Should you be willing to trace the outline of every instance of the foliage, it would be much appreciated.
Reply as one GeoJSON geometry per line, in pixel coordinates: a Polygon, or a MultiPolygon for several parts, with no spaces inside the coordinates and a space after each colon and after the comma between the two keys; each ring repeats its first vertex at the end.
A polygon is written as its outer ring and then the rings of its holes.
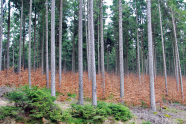
{"type": "Polygon", "coordinates": [[[6,107],[0,107],[0,120],[5,119],[5,117],[16,117],[17,116],[19,111],[20,111],[20,108],[19,108],[12,106],[8,107],[10,106],[6,107]]]}
{"type": "Polygon", "coordinates": [[[74,98],[78,95],[74,94],[68,93],[67,96],[70,97],[74,98]]]}
{"type": "Polygon", "coordinates": [[[113,116],[116,120],[126,121],[132,118],[132,116],[130,110],[126,107],[120,104],[114,104],[103,102],[98,102],[97,107],[95,107],[89,104],[83,106],[75,104],[73,104],[71,105],[72,109],[72,116],[77,118],[86,119],[86,122],[92,123],[97,122],[95,123],[100,123],[104,121],[105,120],[104,118],[109,116],[113,116]]]}
{"type": "Polygon", "coordinates": [[[62,112],[60,109],[54,102],[56,100],[55,97],[51,96],[50,91],[49,89],[43,88],[38,88],[38,86],[33,86],[30,90],[27,85],[25,86],[24,86],[15,91],[8,93],[7,96],[10,100],[15,101],[16,107],[19,107],[24,110],[24,111],[29,113],[29,117],[30,116],[36,119],[43,118],[43,117],[52,121],[60,121],[62,117],[62,112]]]}
{"type": "Polygon", "coordinates": [[[145,121],[147,122],[142,122],[142,124],[151,124],[150,121],[145,121]]]}

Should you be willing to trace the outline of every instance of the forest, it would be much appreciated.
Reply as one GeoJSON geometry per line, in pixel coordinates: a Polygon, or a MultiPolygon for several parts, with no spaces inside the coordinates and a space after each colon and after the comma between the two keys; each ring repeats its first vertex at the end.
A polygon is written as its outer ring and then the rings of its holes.
{"type": "Polygon", "coordinates": [[[99,101],[118,103],[134,106],[144,104],[153,112],[157,112],[157,106],[161,105],[164,101],[175,102],[186,105],[186,69],[185,47],[186,17],[186,0],[1,0],[0,31],[0,87],[7,86],[14,86],[18,87],[27,85],[31,90],[33,85],[42,88],[50,89],[51,96],[56,96],[57,92],[64,94],[57,97],[60,102],[68,99],[69,94],[77,94],[78,104],[84,105],[84,99],[91,99],[92,106],[99,106],[99,101]]]}

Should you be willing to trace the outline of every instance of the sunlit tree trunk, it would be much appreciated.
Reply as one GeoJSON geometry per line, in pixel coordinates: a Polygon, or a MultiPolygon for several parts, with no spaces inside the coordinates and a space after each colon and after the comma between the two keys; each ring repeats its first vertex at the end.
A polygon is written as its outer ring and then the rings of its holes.
{"type": "Polygon", "coordinates": [[[95,50],[94,35],[94,30],[93,15],[93,0],[90,0],[90,38],[91,42],[90,40],[91,52],[91,61],[92,65],[91,63],[92,67],[91,68],[92,74],[91,79],[92,77],[92,104],[93,106],[97,106],[97,93],[96,78],[96,74],[95,59],[95,50]]]}
{"type": "Polygon", "coordinates": [[[86,5],[85,0],[83,0],[84,2],[84,12],[85,26],[85,31],[86,35],[85,33],[86,37],[86,45],[87,59],[87,68],[89,68],[88,65],[89,67],[88,60],[88,40],[87,27],[87,23],[86,10],[86,5]]]}
{"type": "Polygon", "coordinates": [[[9,47],[10,33],[10,13],[11,9],[10,4],[10,0],[8,3],[8,11],[9,9],[8,18],[8,28],[7,41],[7,71],[9,68],[9,47]]]}
{"type": "Polygon", "coordinates": [[[148,30],[148,46],[149,62],[149,79],[150,83],[149,81],[150,85],[150,107],[152,111],[156,111],[155,98],[154,84],[154,80],[153,67],[153,52],[152,48],[153,50],[152,45],[152,36],[151,21],[151,0],[147,0],[147,24],[148,28],[147,26],[148,30]]]}
{"type": "Polygon", "coordinates": [[[86,1],[88,2],[87,6],[88,4],[87,8],[88,12],[88,77],[90,81],[92,74],[92,68],[91,55],[91,47],[93,47],[89,44],[91,44],[90,41],[91,43],[90,38],[90,1],[86,1]]]}
{"type": "Polygon", "coordinates": [[[60,89],[61,91],[61,86],[62,72],[62,22],[63,8],[63,0],[60,0],[60,10],[59,14],[60,12],[59,23],[59,81],[60,89]]]}
{"type": "MultiPolygon", "coordinates": [[[[119,0],[119,55],[120,69],[120,98],[123,99],[124,95],[124,69],[123,64],[124,66],[123,61],[123,32],[122,28],[123,30],[122,25],[122,4],[121,0],[119,0]]],[[[124,100],[120,101],[122,102],[123,105],[124,100]]]]}
{"type": "Polygon", "coordinates": [[[46,0],[46,87],[49,88],[49,63],[48,60],[49,62],[48,57],[48,0],[46,0]]]}
{"type": "Polygon", "coordinates": [[[31,23],[32,19],[31,21],[32,9],[32,0],[30,0],[30,5],[29,18],[29,46],[28,50],[29,48],[28,55],[28,71],[29,71],[28,76],[29,78],[28,77],[29,86],[30,90],[31,88],[31,23]]]}
{"type": "Polygon", "coordinates": [[[51,9],[51,96],[55,96],[55,0],[52,0],[51,9]]]}
{"type": "Polygon", "coordinates": [[[100,0],[100,25],[101,39],[101,71],[102,81],[103,93],[105,93],[105,74],[104,59],[104,44],[103,29],[103,0],[100,0]]]}
{"type": "Polygon", "coordinates": [[[3,11],[3,0],[1,0],[1,16],[0,29],[0,73],[2,69],[2,45],[3,37],[2,36],[3,32],[2,27],[3,29],[3,13],[2,15],[3,11]]]}
{"type": "MultiPolygon", "coordinates": [[[[99,16],[99,12],[98,14],[98,74],[100,74],[100,33],[99,20],[100,22],[99,16]]],[[[99,3],[99,0],[98,1],[99,3]]]]}
{"type": "Polygon", "coordinates": [[[21,72],[21,51],[22,37],[22,27],[23,13],[23,0],[22,0],[21,9],[21,15],[20,28],[20,33],[19,46],[19,61],[18,68],[18,72],[21,72]]]}
{"type": "MultiPolygon", "coordinates": [[[[164,75],[165,77],[165,83],[166,91],[166,95],[168,95],[167,81],[167,75],[166,62],[165,56],[164,45],[164,41],[163,34],[162,23],[161,16],[160,3],[158,4],[159,10],[159,15],[160,21],[161,35],[162,45],[163,59],[164,75]]],[[[158,0],[158,2],[159,2],[159,1],[158,0]]]]}
{"type": "Polygon", "coordinates": [[[83,44],[82,39],[83,41],[82,36],[83,33],[82,28],[82,6],[83,0],[79,0],[79,13],[78,28],[78,35],[79,33],[78,38],[78,63],[79,79],[79,99],[78,103],[81,105],[85,104],[84,103],[83,96],[83,51],[82,42],[83,44]]]}

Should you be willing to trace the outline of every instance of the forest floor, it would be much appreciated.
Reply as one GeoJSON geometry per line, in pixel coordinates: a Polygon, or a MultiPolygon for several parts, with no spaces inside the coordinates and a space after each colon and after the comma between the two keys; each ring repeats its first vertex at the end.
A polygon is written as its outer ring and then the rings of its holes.
{"type": "MultiPolygon", "coordinates": [[[[186,106],[183,105],[179,103],[171,103],[165,100],[163,105],[161,105],[157,103],[157,112],[152,113],[148,107],[144,104],[143,104],[140,106],[128,106],[131,111],[134,115],[132,119],[127,122],[123,122],[126,124],[168,124],[186,124],[186,106]]],[[[15,89],[16,88],[6,87],[1,87],[0,90],[0,106],[8,106],[13,105],[13,103],[9,103],[11,102],[6,98],[4,96],[6,93],[11,91],[15,89]]],[[[69,108],[72,103],[77,103],[79,99],[75,98],[69,97],[66,100],[62,101],[56,101],[56,104],[63,110],[65,110],[69,108]]],[[[110,117],[103,123],[106,124],[121,124],[124,123],[120,121],[116,121],[111,117],[110,117]]],[[[7,124],[16,124],[15,120],[13,119],[8,118],[2,123],[7,124]]],[[[84,104],[91,104],[91,101],[89,100],[85,100],[84,104]]]]}

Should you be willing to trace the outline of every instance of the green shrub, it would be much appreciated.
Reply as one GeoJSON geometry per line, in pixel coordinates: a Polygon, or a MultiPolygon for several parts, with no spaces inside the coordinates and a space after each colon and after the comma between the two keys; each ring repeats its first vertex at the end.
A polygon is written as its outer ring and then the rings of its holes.
{"type": "Polygon", "coordinates": [[[111,113],[114,117],[116,120],[126,121],[132,118],[132,115],[129,109],[130,108],[128,108],[125,106],[121,104],[110,104],[109,107],[111,109],[111,113]]]}
{"type": "Polygon", "coordinates": [[[32,86],[31,90],[27,85],[25,86],[24,86],[15,91],[8,93],[7,96],[10,100],[15,101],[16,106],[21,107],[24,111],[29,113],[29,117],[30,116],[37,119],[44,117],[44,118],[49,119],[52,121],[57,121],[61,120],[62,116],[62,112],[58,106],[53,102],[57,99],[55,97],[51,96],[51,93],[49,89],[43,88],[39,88],[36,86],[32,86]]]}
{"type": "Polygon", "coordinates": [[[74,98],[78,95],[74,94],[68,93],[67,96],[70,97],[74,98]]]}
{"type": "Polygon", "coordinates": [[[149,121],[145,121],[147,122],[142,122],[142,124],[151,124],[151,122],[149,121]]]}
{"type": "Polygon", "coordinates": [[[0,107],[0,120],[6,119],[4,118],[6,117],[16,117],[17,116],[20,109],[17,107],[12,106],[8,107],[0,107]]]}

